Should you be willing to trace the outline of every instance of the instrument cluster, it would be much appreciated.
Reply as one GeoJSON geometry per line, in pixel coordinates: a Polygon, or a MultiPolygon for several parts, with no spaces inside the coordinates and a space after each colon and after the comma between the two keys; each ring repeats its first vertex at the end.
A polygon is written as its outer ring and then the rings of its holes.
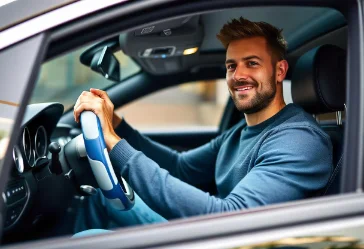
{"type": "Polygon", "coordinates": [[[13,152],[13,156],[17,171],[22,174],[26,169],[32,168],[36,165],[38,160],[47,156],[48,138],[46,130],[41,124],[40,126],[34,127],[27,126],[23,128],[18,144],[14,147],[13,152]]]}

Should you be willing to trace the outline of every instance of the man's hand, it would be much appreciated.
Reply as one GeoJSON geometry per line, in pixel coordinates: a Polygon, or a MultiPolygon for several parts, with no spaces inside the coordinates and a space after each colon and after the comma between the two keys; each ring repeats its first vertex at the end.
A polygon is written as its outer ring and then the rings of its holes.
{"type": "Polygon", "coordinates": [[[74,117],[76,122],[79,122],[80,114],[84,111],[91,111],[95,113],[99,117],[102,128],[105,141],[108,150],[110,151],[121,139],[115,132],[114,129],[121,121],[121,118],[114,114],[114,106],[107,94],[107,93],[101,90],[91,88],[89,92],[85,91],[81,93],[75,104],[74,109],[74,117]]]}

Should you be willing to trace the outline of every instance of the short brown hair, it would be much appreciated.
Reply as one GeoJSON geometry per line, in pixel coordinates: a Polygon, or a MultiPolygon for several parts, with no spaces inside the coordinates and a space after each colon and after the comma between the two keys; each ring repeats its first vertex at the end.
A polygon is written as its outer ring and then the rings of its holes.
{"type": "Polygon", "coordinates": [[[233,19],[229,22],[225,24],[217,35],[217,37],[221,42],[226,49],[227,49],[231,41],[247,38],[259,36],[264,37],[267,41],[273,52],[276,56],[279,61],[285,59],[286,52],[287,48],[287,43],[282,35],[282,29],[277,28],[272,25],[265,22],[253,22],[246,19],[242,17],[238,19],[233,19]]]}

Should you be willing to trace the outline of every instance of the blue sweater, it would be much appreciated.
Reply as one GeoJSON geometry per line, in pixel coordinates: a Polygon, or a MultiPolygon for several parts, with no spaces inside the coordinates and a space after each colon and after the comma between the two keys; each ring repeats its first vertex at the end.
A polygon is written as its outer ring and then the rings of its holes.
{"type": "Polygon", "coordinates": [[[121,174],[148,206],[167,219],[197,215],[245,209],[270,204],[306,198],[314,195],[326,185],[332,170],[332,147],[329,136],[321,130],[314,119],[297,105],[289,104],[278,113],[264,122],[254,126],[247,126],[245,119],[207,144],[195,149],[186,152],[180,153],[150,140],[133,129],[123,120],[115,131],[123,138],[110,152],[110,158],[115,170],[119,170],[121,174]],[[215,181],[218,193],[214,196],[195,187],[203,187],[211,182],[215,181]]]}

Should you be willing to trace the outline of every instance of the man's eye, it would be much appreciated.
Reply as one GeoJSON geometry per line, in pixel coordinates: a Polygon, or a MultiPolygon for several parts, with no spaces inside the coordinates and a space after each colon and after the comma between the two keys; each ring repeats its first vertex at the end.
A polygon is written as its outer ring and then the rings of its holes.
{"type": "Polygon", "coordinates": [[[257,62],[253,61],[249,61],[248,64],[250,66],[254,66],[259,65],[257,62]]]}
{"type": "Polygon", "coordinates": [[[236,66],[233,64],[229,64],[231,65],[227,65],[226,67],[228,70],[235,69],[236,66]]]}

